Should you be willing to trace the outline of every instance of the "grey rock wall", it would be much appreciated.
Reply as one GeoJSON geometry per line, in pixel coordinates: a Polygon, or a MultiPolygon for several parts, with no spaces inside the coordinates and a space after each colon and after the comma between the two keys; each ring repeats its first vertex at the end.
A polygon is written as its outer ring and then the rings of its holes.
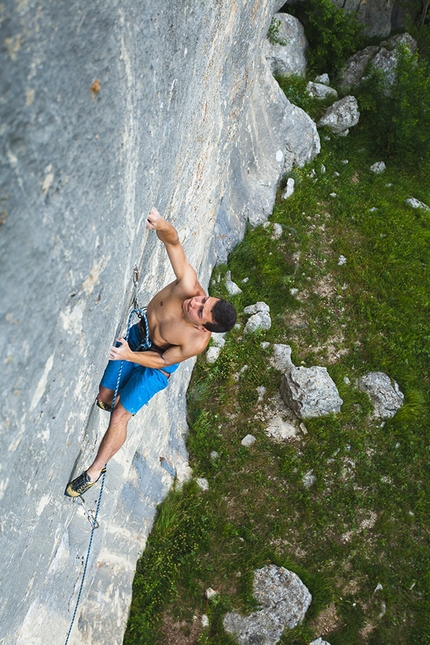
{"type": "MultiPolygon", "coordinates": [[[[131,277],[134,264],[141,268],[140,298],[141,304],[173,277],[162,246],[144,227],[145,215],[154,204],[177,226],[188,256],[206,285],[215,261],[223,257],[243,233],[247,219],[258,223],[270,214],[279,178],[294,164],[302,164],[318,151],[319,140],[310,118],[283,99],[262,58],[262,45],[270,20],[280,2],[245,0],[179,1],[175,3],[123,0],[38,3],[34,0],[4,1],[0,6],[0,331],[2,404],[0,414],[0,540],[2,556],[0,579],[0,641],[1,645],[58,645],[64,642],[76,600],[90,529],[81,509],[62,495],[69,477],[90,462],[109,419],[93,403],[112,339],[124,330],[131,294],[131,277]],[[303,124],[300,138],[291,118],[303,124]]],[[[98,530],[95,534],[85,587],[70,644],[116,645],[122,642],[136,560],[144,548],[157,507],[172,484],[173,467],[181,478],[187,472],[185,395],[194,361],[186,361],[172,379],[168,391],[161,393],[130,423],[127,443],[109,465],[98,530]]],[[[87,504],[94,508],[98,490],[86,495],[87,504]]]]}
{"type": "Polygon", "coordinates": [[[364,25],[366,35],[371,36],[388,36],[391,31],[391,16],[395,0],[333,0],[337,6],[356,14],[359,21],[364,25]]]}
{"type": "MultiPolygon", "coordinates": [[[[365,34],[370,37],[377,36],[387,37],[393,29],[405,28],[406,10],[415,13],[415,9],[401,0],[331,0],[338,7],[355,14],[359,22],[363,23],[365,34]]],[[[288,7],[293,7],[299,5],[304,0],[287,0],[282,9],[288,11],[288,7]]]]}

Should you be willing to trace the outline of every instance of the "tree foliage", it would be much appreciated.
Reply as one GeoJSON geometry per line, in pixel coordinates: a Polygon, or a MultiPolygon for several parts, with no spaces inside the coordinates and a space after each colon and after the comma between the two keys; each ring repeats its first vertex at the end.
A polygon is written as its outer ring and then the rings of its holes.
{"type": "Polygon", "coordinates": [[[341,69],[348,58],[364,45],[363,27],[357,20],[355,15],[337,7],[331,0],[305,0],[302,8],[303,16],[299,16],[303,21],[307,39],[311,45],[308,54],[309,67],[316,73],[327,73],[335,76],[341,69]]]}
{"type": "Polygon", "coordinates": [[[370,140],[375,150],[392,158],[403,165],[410,166],[428,164],[430,160],[430,65],[416,53],[413,54],[406,48],[399,52],[394,83],[390,88],[381,72],[373,72],[359,89],[358,94],[363,126],[368,130],[370,140]]]}

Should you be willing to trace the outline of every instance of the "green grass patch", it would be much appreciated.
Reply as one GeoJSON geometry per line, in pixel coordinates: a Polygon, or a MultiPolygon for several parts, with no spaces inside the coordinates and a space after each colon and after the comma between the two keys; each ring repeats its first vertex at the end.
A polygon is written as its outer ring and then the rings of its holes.
{"type": "Polygon", "coordinates": [[[211,295],[226,296],[224,277],[228,269],[243,291],[233,299],[238,308],[240,326],[228,334],[218,361],[210,366],[202,355],[197,361],[188,394],[190,462],[195,476],[208,478],[210,490],[202,493],[193,483],[170,495],[163,504],[136,574],[132,606],[125,644],[232,644],[221,624],[226,611],[252,612],[257,608],[252,592],[253,570],[271,562],[297,572],[314,597],[303,624],[284,634],[281,643],[302,645],[321,635],[332,645],[426,645],[430,644],[430,496],[429,471],[430,245],[430,213],[413,209],[404,202],[411,195],[430,205],[430,187],[424,170],[407,171],[390,161],[383,175],[372,174],[369,166],[378,160],[369,144],[366,128],[357,128],[346,138],[322,135],[322,151],[310,167],[294,170],[297,191],[286,202],[278,199],[269,225],[251,229],[231,255],[228,266],[216,267],[211,284],[211,295]],[[289,343],[295,364],[327,366],[344,402],[340,414],[305,421],[306,431],[287,441],[276,442],[265,433],[282,377],[270,364],[273,343],[289,343]],[[374,370],[383,371],[398,382],[406,401],[396,416],[384,423],[371,417],[372,406],[367,396],[353,387],[357,376],[374,370]],[[247,319],[243,307],[260,300],[270,305],[272,329],[248,336],[242,332],[247,319]],[[249,432],[257,438],[253,447],[244,449],[240,440],[249,432]],[[214,600],[207,602],[204,592],[209,586],[219,591],[214,600]],[[273,223],[282,224],[282,236],[275,240],[273,223]],[[304,477],[310,473],[316,478],[309,488],[304,486],[304,477]],[[209,615],[209,628],[199,627],[202,614],[209,615]]]}

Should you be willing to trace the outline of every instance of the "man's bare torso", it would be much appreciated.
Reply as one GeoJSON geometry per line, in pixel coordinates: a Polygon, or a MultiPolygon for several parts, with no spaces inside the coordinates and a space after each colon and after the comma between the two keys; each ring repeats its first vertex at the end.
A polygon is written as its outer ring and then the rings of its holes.
{"type": "Polygon", "coordinates": [[[192,346],[196,344],[200,346],[203,343],[208,344],[211,334],[203,332],[185,320],[183,309],[183,303],[185,299],[196,296],[202,296],[206,295],[201,285],[197,282],[193,293],[187,292],[176,280],[164,288],[152,298],[147,308],[147,313],[150,337],[153,343],[163,350],[167,350],[170,346],[192,346]]]}

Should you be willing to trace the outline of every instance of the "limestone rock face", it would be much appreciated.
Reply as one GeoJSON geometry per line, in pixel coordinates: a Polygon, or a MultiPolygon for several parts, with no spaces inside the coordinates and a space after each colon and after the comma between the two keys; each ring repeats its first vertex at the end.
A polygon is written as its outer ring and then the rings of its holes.
{"type": "Polygon", "coordinates": [[[230,252],[243,236],[247,222],[254,226],[263,223],[271,214],[276,195],[276,190],[282,177],[290,171],[294,166],[303,167],[320,152],[320,138],[314,121],[300,108],[290,103],[274,78],[263,55],[255,53],[255,71],[247,108],[239,117],[240,123],[235,124],[236,139],[226,170],[225,186],[222,195],[214,231],[214,240],[217,260],[225,263],[230,252]],[[277,125],[269,128],[269,123],[277,125]],[[258,158],[254,152],[258,149],[258,158]]]}
{"type": "Polygon", "coordinates": [[[284,376],[281,383],[281,395],[287,405],[296,413],[299,418],[303,419],[322,416],[327,414],[339,412],[343,402],[333,381],[328,373],[326,368],[318,366],[314,366],[309,368],[303,367],[294,367],[287,371],[284,376]]]}
{"type": "Polygon", "coordinates": [[[395,0],[332,0],[337,6],[355,14],[357,18],[364,26],[364,30],[366,35],[371,37],[376,36],[388,36],[391,30],[391,16],[395,0]]]}
{"type": "Polygon", "coordinates": [[[286,627],[291,629],[302,621],[312,599],[310,592],[297,575],[287,569],[273,565],[269,565],[255,571],[254,578],[254,596],[263,608],[244,617],[234,612],[227,614],[224,619],[223,624],[226,631],[234,636],[240,645],[252,645],[256,643],[260,645],[275,645],[286,627]]]}
{"type": "MultiPolygon", "coordinates": [[[[376,36],[387,37],[393,29],[404,28],[405,20],[405,12],[402,4],[395,0],[332,0],[333,4],[355,15],[359,22],[364,25],[364,33],[368,36],[372,37],[376,36]]],[[[304,0],[288,0],[288,4],[293,5],[303,1],[304,0]]]]}
{"type": "MultiPolygon", "coordinates": [[[[171,3],[103,2],[6,2],[2,6],[0,64],[1,74],[0,272],[2,276],[0,330],[2,410],[0,414],[2,551],[0,614],[0,641],[12,645],[63,644],[75,605],[91,528],[79,506],[62,495],[68,479],[90,463],[108,422],[107,414],[92,406],[112,341],[124,332],[132,296],[131,277],[135,263],[140,270],[139,299],[143,305],[173,277],[162,243],[145,228],[145,215],[154,204],[176,225],[189,260],[206,286],[215,261],[242,235],[248,220],[257,221],[271,213],[278,181],[288,167],[305,163],[318,151],[319,139],[312,121],[284,98],[263,57],[262,48],[274,8],[271,0],[254,3],[212,0],[179,8],[171,3]]],[[[182,364],[167,388],[131,421],[126,444],[108,466],[106,484],[83,592],[69,645],[107,645],[122,644],[136,560],[144,547],[155,513],[177,473],[179,479],[189,477],[184,439],[187,430],[184,396],[193,365],[192,359],[182,364]]],[[[87,505],[94,509],[99,489],[96,485],[85,497],[87,505]]]]}

